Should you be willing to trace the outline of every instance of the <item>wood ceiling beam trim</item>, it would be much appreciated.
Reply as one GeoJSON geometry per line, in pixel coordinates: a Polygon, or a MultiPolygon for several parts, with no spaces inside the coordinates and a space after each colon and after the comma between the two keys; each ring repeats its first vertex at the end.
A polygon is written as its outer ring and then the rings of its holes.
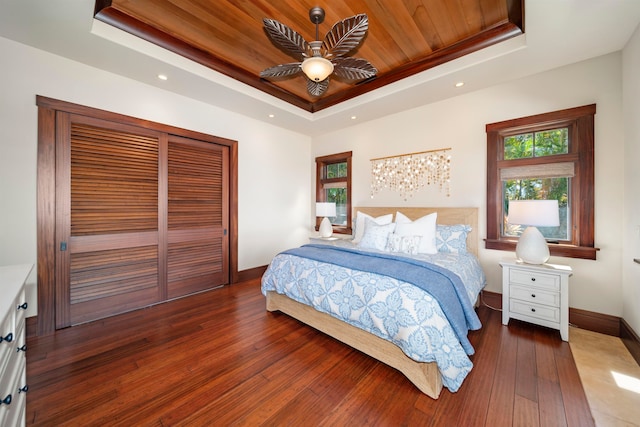
{"type": "Polygon", "coordinates": [[[308,111],[313,110],[310,102],[285,91],[265,80],[257,78],[246,71],[208,53],[154,28],[108,5],[96,11],[94,17],[100,21],[147,41],[237,80],[269,94],[298,107],[308,111]]]}
{"type": "MultiPolygon", "coordinates": [[[[224,60],[161,31],[127,14],[112,6],[112,0],[97,0],[94,17],[101,21],[193,61],[280,99],[290,104],[312,113],[322,110],[415,74],[429,69],[506,40],[524,33],[524,9],[523,0],[504,0],[508,15],[505,20],[473,36],[469,37],[450,46],[439,49],[422,58],[418,58],[413,61],[370,79],[357,83],[342,90],[314,100],[309,100],[284,88],[273,82],[263,79],[239,66],[224,60]]],[[[332,84],[345,84],[335,79],[332,84]]]]}
{"type": "Polygon", "coordinates": [[[405,78],[485,48],[522,34],[521,28],[511,23],[506,23],[487,30],[473,37],[446,48],[442,49],[427,57],[396,69],[392,72],[357,84],[352,88],[342,92],[322,98],[314,103],[314,112],[331,106],[405,78]]]}

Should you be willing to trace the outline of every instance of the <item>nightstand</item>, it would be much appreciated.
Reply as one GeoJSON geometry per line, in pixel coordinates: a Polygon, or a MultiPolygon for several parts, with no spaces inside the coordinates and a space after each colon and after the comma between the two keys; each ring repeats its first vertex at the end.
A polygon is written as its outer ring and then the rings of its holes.
{"type": "Polygon", "coordinates": [[[351,240],[353,236],[349,235],[337,235],[335,234],[330,237],[321,237],[317,234],[312,234],[309,238],[310,243],[317,244],[324,244],[335,245],[337,242],[345,240],[351,240]]]}
{"type": "Polygon", "coordinates": [[[507,325],[510,318],[516,319],[560,330],[561,339],[568,342],[568,285],[572,270],[570,266],[550,264],[534,265],[511,260],[499,262],[503,270],[502,281],[503,288],[502,319],[503,325],[507,325]]]}

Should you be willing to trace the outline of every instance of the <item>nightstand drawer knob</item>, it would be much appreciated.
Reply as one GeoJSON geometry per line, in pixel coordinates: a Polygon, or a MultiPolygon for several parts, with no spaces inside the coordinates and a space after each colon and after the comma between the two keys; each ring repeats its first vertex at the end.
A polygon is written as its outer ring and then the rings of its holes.
{"type": "Polygon", "coordinates": [[[531,281],[535,281],[537,279],[535,277],[531,277],[531,281]]]}
{"type": "Polygon", "coordinates": [[[536,297],[536,294],[531,294],[531,297],[534,298],[536,297]]]}
{"type": "Polygon", "coordinates": [[[535,308],[531,308],[531,311],[534,312],[537,310],[535,308]]]}

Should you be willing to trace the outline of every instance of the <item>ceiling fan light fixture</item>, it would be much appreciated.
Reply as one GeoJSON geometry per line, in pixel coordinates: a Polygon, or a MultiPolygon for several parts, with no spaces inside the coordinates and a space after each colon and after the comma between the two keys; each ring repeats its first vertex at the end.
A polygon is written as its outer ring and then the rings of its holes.
{"type": "Polygon", "coordinates": [[[317,56],[313,56],[305,59],[301,65],[302,70],[307,77],[311,80],[318,82],[323,81],[332,73],[334,69],[334,65],[328,60],[322,57],[317,56]]]}
{"type": "Polygon", "coordinates": [[[324,19],[324,10],[320,7],[315,7],[310,10],[309,17],[316,27],[316,40],[307,42],[299,33],[278,21],[267,18],[263,19],[264,28],[272,42],[282,50],[299,60],[301,62],[282,64],[267,68],[260,73],[260,77],[267,79],[272,78],[276,79],[293,76],[302,72],[307,76],[306,84],[308,94],[314,97],[322,96],[327,90],[329,83],[328,77],[335,71],[337,78],[349,81],[360,81],[374,77],[377,72],[376,68],[364,59],[346,57],[361,44],[368,31],[368,18],[366,14],[360,14],[338,21],[325,36],[323,40],[319,40],[319,31],[318,26],[324,19]]]}

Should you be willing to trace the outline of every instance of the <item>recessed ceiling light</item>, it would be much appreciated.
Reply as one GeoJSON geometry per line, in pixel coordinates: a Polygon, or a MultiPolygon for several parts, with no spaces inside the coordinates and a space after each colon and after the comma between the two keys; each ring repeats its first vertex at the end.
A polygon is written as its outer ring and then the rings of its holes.
{"type": "Polygon", "coordinates": [[[273,114],[269,114],[268,116],[269,118],[273,118],[276,116],[273,114]]]}
{"type": "Polygon", "coordinates": [[[357,119],[357,116],[353,115],[355,116],[351,116],[352,121],[353,120],[357,119]]]}
{"type": "Polygon", "coordinates": [[[158,74],[157,77],[158,79],[166,81],[167,79],[168,81],[168,77],[166,75],[162,74],[158,74]]]}
{"type": "Polygon", "coordinates": [[[463,82],[457,82],[455,85],[455,87],[460,87],[464,86],[465,83],[463,82]]]}

